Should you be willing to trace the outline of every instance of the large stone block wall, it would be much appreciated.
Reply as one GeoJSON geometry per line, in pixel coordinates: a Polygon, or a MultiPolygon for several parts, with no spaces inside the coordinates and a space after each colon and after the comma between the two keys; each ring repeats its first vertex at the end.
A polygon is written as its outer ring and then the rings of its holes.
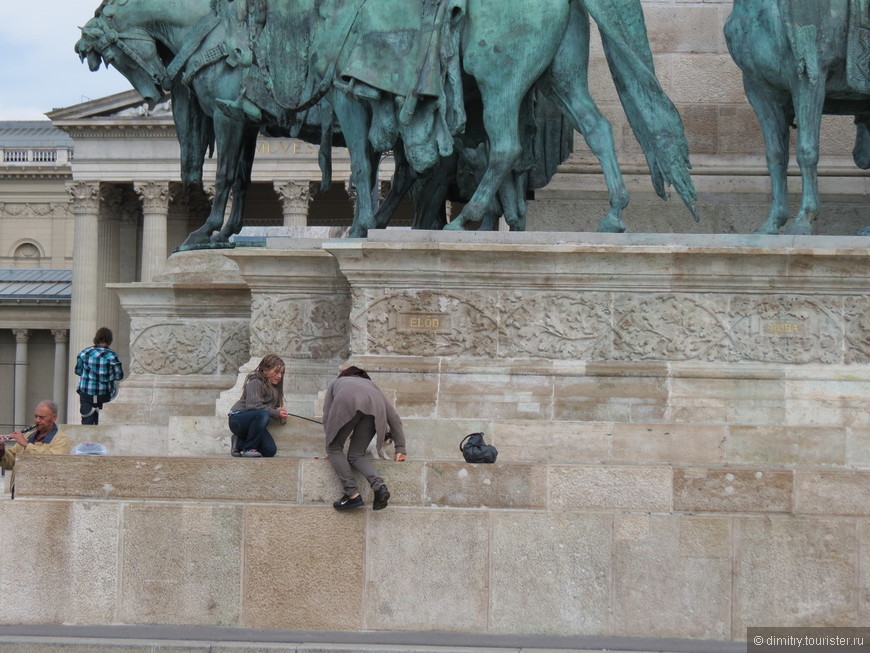
{"type": "Polygon", "coordinates": [[[470,465],[452,460],[376,462],[394,494],[388,510],[338,513],[329,504],[340,492],[331,467],[324,460],[59,456],[25,458],[18,473],[19,498],[0,503],[0,545],[6,551],[49,550],[40,565],[5,565],[0,572],[4,623],[203,624],[266,628],[345,630],[409,630],[744,639],[748,626],[859,626],[868,620],[870,518],[867,471],[754,466],[726,467],[708,465],[523,463],[470,465]]]}

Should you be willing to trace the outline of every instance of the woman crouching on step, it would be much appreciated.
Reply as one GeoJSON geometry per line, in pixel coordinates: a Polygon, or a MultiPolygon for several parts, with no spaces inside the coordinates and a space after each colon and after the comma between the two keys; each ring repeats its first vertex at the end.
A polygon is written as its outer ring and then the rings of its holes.
{"type": "Polygon", "coordinates": [[[232,435],[231,455],[235,457],[272,457],[276,454],[277,448],[274,440],[268,429],[270,419],[286,420],[288,413],[284,407],[283,378],[285,367],[284,361],[275,354],[267,354],[262,359],[255,370],[246,377],[241,397],[232,407],[228,416],[228,423],[232,435]]]}
{"type": "Polygon", "coordinates": [[[396,410],[365,371],[355,366],[351,366],[340,372],[337,379],[332,382],[326,392],[323,409],[326,450],[329,459],[346,493],[332,505],[335,509],[342,510],[361,507],[364,503],[354,478],[353,469],[362,473],[374,491],[373,510],[379,510],[387,507],[390,494],[383,480],[378,474],[372,462],[366,456],[366,450],[377,433],[377,448],[383,448],[385,438],[389,432],[395,446],[395,460],[400,462],[406,460],[405,437],[401,420],[396,410]],[[344,444],[350,439],[347,455],[344,451],[344,444]]]}

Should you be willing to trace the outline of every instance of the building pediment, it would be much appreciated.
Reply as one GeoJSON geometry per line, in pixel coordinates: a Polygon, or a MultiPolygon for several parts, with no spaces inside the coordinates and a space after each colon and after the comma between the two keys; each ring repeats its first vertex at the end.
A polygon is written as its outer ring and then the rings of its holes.
{"type": "Polygon", "coordinates": [[[174,131],[174,125],[169,98],[153,107],[149,107],[136,90],[130,90],[63,108],[56,109],[46,114],[54,126],[70,134],[74,138],[91,137],[135,129],[156,129],[160,131],[174,131]]]}

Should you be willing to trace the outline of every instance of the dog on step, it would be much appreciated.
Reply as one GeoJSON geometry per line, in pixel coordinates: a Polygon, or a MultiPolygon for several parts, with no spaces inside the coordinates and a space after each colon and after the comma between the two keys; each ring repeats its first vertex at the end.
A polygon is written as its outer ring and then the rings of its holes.
{"type": "Polygon", "coordinates": [[[373,439],[372,444],[371,444],[367,453],[369,457],[387,460],[394,460],[394,448],[393,451],[393,455],[387,455],[386,450],[387,447],[394,447],[394,442],[390,433],[387,433],[384,439],[383,446],[379,447],[377,445],[377,438],[373,439]]]}

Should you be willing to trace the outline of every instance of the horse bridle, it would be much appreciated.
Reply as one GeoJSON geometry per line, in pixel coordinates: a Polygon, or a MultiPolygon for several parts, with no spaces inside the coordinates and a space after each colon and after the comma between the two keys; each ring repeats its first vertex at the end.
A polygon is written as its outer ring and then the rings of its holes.
{"type": "MultiPolygon", "coordinates": [[[[96,17],[100,20],[99,29],[94,25],[84,27],[82,32],[94,39],[94,48],[105,59],[104,52],[113,47],[119,49],[147,74],[151,77],[155,84],[165,92],[171,89],[172,81],[193,56],[206,38],[220,24],[220,18],[216,16],[202,20],[197,26],[194,34],[175,55],[167,67],[158,57],[150,61],[146,61],[134,50],[127,45],[125,41],[144,41],[155,43],[154,39],[142,28],[135,27],[125,30],[117,30],[114,24],[114,17],[102,14],[96,17]]],[[[185,76],[185,82],[189,83],[191,77],[197,71],[190,71],[185,76]]],[[[210,60],[206,64],[214,62],[210,60]]]]}

